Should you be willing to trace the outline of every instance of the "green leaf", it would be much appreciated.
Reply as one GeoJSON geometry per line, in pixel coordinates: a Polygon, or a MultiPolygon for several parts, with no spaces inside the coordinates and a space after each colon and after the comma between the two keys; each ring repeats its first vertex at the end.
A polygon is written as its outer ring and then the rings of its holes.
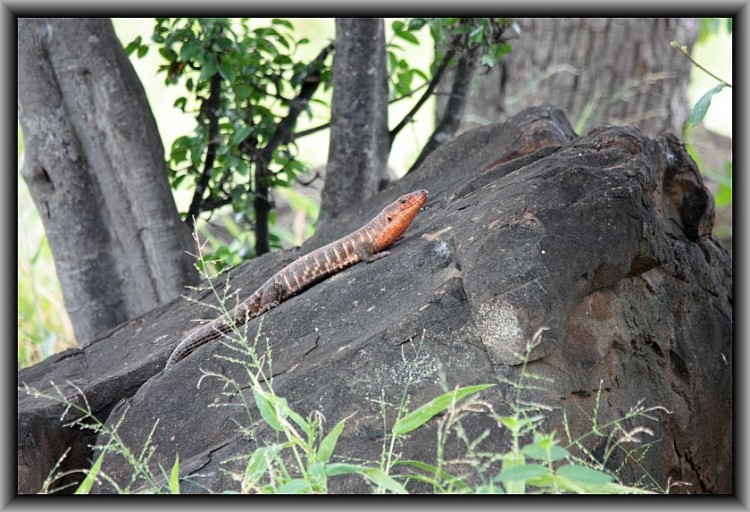
{"type": "Polygon", "coordinates": [[[272,24],[281,25],[287,28],[292,29],[294,28],[292,23],[290,21],[283,19],[274,18],[273,20],[272,18],[272,24]]]}
{"type": "Polygon", "coordinates": [[[472,30],[469,34],[469,41],[480,44],[484,41],[484,26],[478,26],[472,30]]]}
{"type": "Polygon", "coordinates": [[[495,48],[494,49],[497,55],[499,56],[506,55],[512,52],[512,46],[511,44],[507,42],[503,42],[495,48]]]}
{"type": "Polygon", "coordinates": [[[255,398],[256,405],[264,421],[272,428],[277,431],[283,431],[283,427],[276,413],[276,409],[268,399],[266,393],[253,387],[253,394],[255,398]]]}
{"type": "Polygon", "coordinates": [[[174,107],[179,109],[183,111],[184,113],[186,107],[187,99],[186,97],[180,97],[175,100],[175,101],[173,105],[174,107]]]}
{"type": "Polygon", "coordinates": [[[308,473],[313,492],[325,492],[327,479],[324,462],[319,461],[315,461],[308,467],[308,473]]]}
{"type": "Polygon", "coordinates": [[[221,61],[219,64],[219,71],[223,78],[224,78],[230,82],[235,82],[237,76],[235,70],[230,63],[228,63],[225,59],[221,59],[221,61]]]}
{"type": "Polygon", "coordinates": [[[75,491],[75,494],[89,494],[90,491],[101,468],[106,450],[102,450],[101,454],[99,456],[89,471],[84,479],[75,491]]]}
{"type": "Polygon", "coordinates": [[[480,58],[480,63],[489,67],[493,67],[497,64],[498,60],[494,53],[486,53],[480,58]]]}
{"type": "Polygon", "coordinates": [[[196,40],[192,40],[184,44],[180,50],[180,56],[183,61],[188,62],[197,54],[202,50],[202,46],[200,41],[196,40]]]}
{"type": "Polygon", "coordinates": [[[538,422],[544,419],[544,417],[540,415],[526,418],[520,418],[513,416],[507,416],[499,418],[500,423],[501,423],[512,432],[517,433],[521,432],[524,428],[528,426],[538,422]]]}
{"type": "Polygon", "coordinates": [[[252,126],[245,125],[240,128],[233,133],[231,140],[231,145],[235,146],[240,144],[242,142],[248,137],[252,130],[252,126]]]}
{"type": "Polygon", "coordinates": [[[424,18],[411,18],[413,19],[409,20],[408,27],[409,30],[418,30],[422,28],[427,22],[428,21],[424,18]]]}
{"type": "Polygon", "coordinates": [[[325,465],[325,474],[329,477],[347,474],[358,473],[364,476],[374,483],[392,492],[403,494],[407,493],[403,486],[385,473],[379,468],[371,468],[355,464],[345,463],[334,463],[325,465]]]}
{"type": "Polygon", "coordinates": [[[429,79],[427,75],[422,71],[416,68],[412,70],[413,74],[417,75],[418,76],[427,82],[429,79]]]}
{"type": "Polygon", "coordinates": [[[309,436],[312,436],[314,434],[315,428],[312,422],[308,422],[301,416],[294,411],[288,404],[285,398],[280,398],[281,403],[280,407],[284,414],[284,416],[289,418],[298,426],[309,436]]]}
{"type": "Polygon", "coordinates": [[[299,494],[311,490],[310,482],[302,479],[295,479],[288,482],[280,487],[278,492],[281,494],[299,494]]]}
{"type": "Polygon", "coordinates": [[[377,485],[391,492],[399,494],[408,494],[405,488],[398,482],[384,472],[379,468],[369,468],[369,469],[358,472],[377,485]]]}
{"type": "Polygon", "coordinates": [[[358,473],[370,469],[364,466],[359,465],[355,464],[345,463],[333,463],[325,465],[325,471],[326,475],[330,477],[335,476],[347,474],[358,473]]]}
{"type": "Polygon", "coordinates": [[[459,489],[463,491],[467,491],[471,488],[458,477],[444,471],[435,466],[416,460],[406,460],[404,461],[398,461],[393,465],[396,466],[401,465],[415,467],[440,479],[441,483],[446,483],[454,485],[459,489]]]}
{"type": "MultiPolygon", "coordinates": [[[[538,478],[531,479],[524,482],[524,484],[540,488],[547,488],[551,489],[554,488],[555,482],[558,482],[563,479],[553,473],[549,472],[547,474],[542,476],[538,478]]],[[[512,481],[508,485],[514,484],[512,481]]]]}
{"type": "Polygon", "coordinates": [[[419,41],[417,37],[412,33],[407,31],[397,32],[397,36],[415,45],[419,45],[419,41]]]}
{"type": "Polygon", "coordinates": [[[179,455],[177,454],[175,458],[175,461],[170,474],[169,483],[169,489],[172,494],[180,494],[179,473],[179,455]]]}
{"type": "Polygon", "coordinates": [[[635,487],[630,487],[614,483],[609,483],[601,485],[587,487],[586,490],[588,493],[607,494],[655,494],[655,492],[635,487]]]}
{"type": "Polygon", "coordinates": [[[222,37],[218,39],[216,44],[222,49],[226,49],[232,46],[232,40],[227,37],[222,37]]]}
{"type": "Polygon", "coordinates": [[[613,476],[604,472],[592,469],[585,466],[575,465],[565,465],[557,469],[556,474],[576,483],[586,485],[600,485],[609,483],[615,480],[613,476]]]}
{"type": "Polygon", "coordinates": [[[176,52],[168,48],[162,47],[158,50],[162,57],[169,62],[176,60],[177,56],[176,52]]]}
{"type": "Polygon", "coordinates": [[[398,67],[398,60],[396,55],[392,51],[388,51],[387,53],[388,63],[388,69],[390,74],[392,74],[398,67]]]}
{"type": "Polygon", "coordinates": [[[217,69],[215,59],[209,57],[203,64],[201,71],[200,80],[205,80],[210,78],[217,73],[217,69]]]}
{"type": "Polygon", "coordinates": [[[126,46],[125,51],[128,56],[141,46],[142,37],[138,36],[126,46]]]}
{"type": "Polygon", "coordinates": [[[190,152],[191,162],[194,168],[198,168],[201,164],[203,152],[203,148],[200,144],[196,144],[189,147],[190,152]]]}
{"type": "Polygon", "coordinates": [[[235,94],[236,98],[238,102],[245,100],[251,95],[252,89],[250,86],[238,82],[232,83],[232,88],[235,94]]]}
{"type": "Polygon", "coordinates": [[[563,448],[557,445],[554,445],[549,448],[549,455],[546,449],[537,443],[535,443],[523,447],[521,451],[524,455],[537,460],[548,461],[555,461],[567,458],[570,454],[563,448]]]}
{"type": "Polygon", "coordinates": [[[428,422],[431,418],[445,410],[459,400],[494,386],[494,384],[481,384],[462,388],[443,394],[413,411],[402,418],[393,425],[391,432],[395,435],[402,435],[412,431],[428,422]]]}
{"type": "Polygon", "coordinates": [[[338,423],[325,437],[321,442],[318,450],[317,459],[325,463],[328,461],[334,452],[338,439],[344,428],[346,420],[346,418],[338,423]]]}
{"type": "Polygon", "coordinates": [[[397,82],[395,86],[396,92],[400,95],[404,95],[410,92],[411,84],[413,78],[413,74],[411,70],[407,70],[397,74],[397,82]]]}
{"type": "Polygon", "coordinates": [[[534,464],[522,464],[524,465],[514,466],[503,470],[497,479],[502,482],[507,482],[526,481],[536,479],[545,476],[549,473],[549,469],[546,466],[534,464]]]}
{"type": "Polygon", "coordinates": [[[487,485],[481,485],[475,489],[475,494],[505,494],[504,490],[500,487],[495,486],[491,483],[487,485]]]}
{"type": "Polygon", "coordinates": [[[137,51],[137,56],[140,58],[142,58],[148,53],[149,47],[144,45],[142,46],[140,46],[137,51]]]}
{"type": "Polygon", "coordinates": [[[287,400],[283,397],[279,397],[271,393],[259,391],[261,393],[263,393],[269,407],[274,411],[273,415],[279,423],[280,428],[281,426],[280,419],[284,419],[289,418],[303,430],[307,436],[313,436],[315,428],[313,424],[307,421],[294,411],[288,404],[287,400]]]}
{"type": "MultiPolygon", "coordinates": [[[[524,456],[521,452],[515,452],[504,453],[501,472],[495,479],[495,481],[500,481],[500,477],[512,468],[524,466],[526,465],[524,456]]],[[[506,492],[512,494],[521,494],[525,493],[525,481],[521,480],[517,481],[510,480],[506,482],[506,492]]]]}
{"type": "Polygon", "coordinates": [[[704,94],[695,105],[692,110],[689,119],[691,126],[695,127],[703,120],[711,103],[711,98],[725,87],[721,82],[713,88],[704,94]]]}

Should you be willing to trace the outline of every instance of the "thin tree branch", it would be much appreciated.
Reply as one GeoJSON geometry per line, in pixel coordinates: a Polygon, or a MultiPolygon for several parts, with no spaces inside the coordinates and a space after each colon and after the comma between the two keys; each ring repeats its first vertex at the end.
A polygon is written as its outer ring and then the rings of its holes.
{"type": "Polygon", "coordinates": [[[304,78],[300,91],[296,98],[290,101],[287,116],[278,124],[276,129],[266,145],[260,151],[262,157],[269,161],[274,151],[280,146],[293,140],[293,129],[296,123],[298,117],[307,105],[320,84],[320,68],[327,57],[333,49],[333,43],[330,44],[323,48],[317,57],[308,65],[309,69],[308,75],[304,78]]]}
{"type": "Polygon", "coordinates": [[[697,67],[721,83],[726,86],[732,88],[732,84],[731,84],[720,78],[708,70],[692,58],[687,50],[686,46],[680,44],[673,40],[670,44],[671,44],[672,48],[676,49],[679,51],[689,60],[697,67]]]}
{"type": "Polygon", "coordinates": [[[296,139],[304,137],[325,129],[329,128],[331,125],[330,120],[329,122],[304,130],[294,133],[290,138],[289,142],[295,141],[296,139]]]}
{"type": "Polygon", "coordinates": [[[454,137],[462,121],[478,56],[481,52],[480,47],[474,47],[460,58],[457,64],[449,98],[440,121],[428,140],[419,156],[407,173],[411,172],[418,167],[431,152],[441,145],[454,137]]]}
{"type": "MultiPolygon", "coordinates": [[[[277,92],[273,93],[268,92],[265,88],[259,86],[251,82],[248,82],[247,85],[266,96],[274,98],[286,104],[288,104],[294,100],[281,95],[277,92]]],[[[274,81],[270,77],[269,80],[274,81]]]]}
{"type": "Polygon", "coordinates": [[[217,198],[213,198],[209,197],[203,203],[203,207],[202,211],[211,211],[232,203],[232,198],[226,194],[224,197],[217,198]]]}
{"type": "Polygon", "coordinates": [[[429,85],[430,81],[425,81],[424,83],[401,96],[388,101],[389,105],[396,103],[412,96],[417,92],[422,89],[429,85]]]}
{"type": "Polygon", "coordinates": [[[255,250],[257,257],[270,251],[269,238],[269,214],[271,210],[271,205],[269,200],[270,180],[270,174],[269,165],[275,151],[279,146],[289,143],[293,138],[293,129],[300,114],[308,104],[321,82],[320,68],[327,57],[333,49],[333,42],[321,50],[319,54],[308,66],[308,74],[304,79],[297,97],[289,103],[289,110],[286,117],[278,124],[273,134],[265,146],[255,153],[255,192],[253,202],[256,223],[255,228],[256,241],[255,250]]]}
{"type": "MultiPolygon", "coordinates": [[[[318,132],[328,128],[332,125],[329,121],[320,125],[304,130],[297,132],[291,137],[290,142],[298,139],[318,132]]],[[[417,92],[429,85],[430,81],[426,81],[421,85],[413,89],[407,93],[397,98],[395,98],[389,101],[389,105],[396,103],[412,96],[417,92]]]]}
{"type": "Polygon", "coordinates": [[[397,134],[411,121],[413,117],[431,95],[440,81],[449,62],[455,55],[460,36],[456,36],[453,40],[449,48],[446,52],[434,75],[428,85],[426,90],[417,102],[398,124],[389,132],[389,142],[391,146],[397,134]]]}
{"type": "Polygon", "coordinates": [[[205,103],[205,115],[208,120],[207,152],[202,173],[198,180],[194,194],[185,220],[189,227],[192,229],[194,220],[203,209],[203,197],[212,172],[215,159],[218,142],[217,138],[218,134],[218,114],[221,91],[221,76],[218,72],[211,78],[209,96],[205,103]]]}

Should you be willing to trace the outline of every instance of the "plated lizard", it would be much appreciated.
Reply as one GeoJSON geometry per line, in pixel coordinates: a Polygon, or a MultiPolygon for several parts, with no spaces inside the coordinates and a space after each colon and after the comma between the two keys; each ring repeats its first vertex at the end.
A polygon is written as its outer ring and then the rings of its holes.
{"type": "Polygon", "coordinates": [[[389,254],[386,249],[402,237],[426,201],[427,190],[419,190],[403,196],[387,206],[375,217],[361,228],[342,238],[302,256],[276,273],[249,297],[231,311],[233,322],[224,317],[220,317],[189,332],[179,344],[169,358],[166,366],[170,367],[187,356],[200,346],[215,339],[252,319],[261,315],[321,280],[361,261],[372,262],[389,254]]]}

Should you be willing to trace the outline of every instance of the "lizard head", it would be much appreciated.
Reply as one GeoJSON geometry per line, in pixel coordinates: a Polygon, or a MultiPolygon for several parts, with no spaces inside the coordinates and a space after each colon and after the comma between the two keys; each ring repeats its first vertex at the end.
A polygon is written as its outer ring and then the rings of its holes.
{"type": "Polygon", "coordinates": [[[378,235],[376,246],[377,251],[383,250],[391,245],[400,237],[404,234],[426,201],[428,194],[426,190],[419,190],[402,196],[382,210],[378,217],[384,221],[385,226],[378,235]]]}

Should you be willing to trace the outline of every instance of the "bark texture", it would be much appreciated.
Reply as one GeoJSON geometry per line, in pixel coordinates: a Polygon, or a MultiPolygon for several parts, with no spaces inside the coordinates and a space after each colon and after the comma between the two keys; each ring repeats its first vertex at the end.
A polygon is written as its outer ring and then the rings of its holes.
{"type": "Polygon", "coordinates": [[[363,201],[377,192],[380,181],[386,178],[389,141],[387,118],[388,94],[385,45],[383,19],[337,19],[333,76],[334,82],[332,105],[331,141],[326,172],[326,178],[318,223],[322,225],[334,218],[347,206],[363,201]]]}
{"type": "Polygon", "coordinates": [[[505,119],[526,107],[548,103],[564,111],[580,134],[599,124],[625,124],[638,126],[651,137],[664,130],[682,135],[689,113],[686,91],[688,86],[691,63],[670,48],[670,41],[675,40],[691,48],[697,36],[698,20],[661,18],[597,19],[556,18],[552,19],[517,19],[522,31],[518,40],[511,41],[514,50],[502,63],[480,79],[476,93],[471,99],[463,129],[505,119]]]}
{"type": "Polygon", "coordinates": [[[26,148],[22,173],[42,218],[54,259],[64,298],[79,345],[86,346],[99,333],[179,296],[185,285],[195,282],[196,277],[191,258],[184,252],[192,246],[189,231],[180,220],[168,184],[162,144],[143,89],[108,19],[20,19],[18,23],[18,110],[26,148]]]}

